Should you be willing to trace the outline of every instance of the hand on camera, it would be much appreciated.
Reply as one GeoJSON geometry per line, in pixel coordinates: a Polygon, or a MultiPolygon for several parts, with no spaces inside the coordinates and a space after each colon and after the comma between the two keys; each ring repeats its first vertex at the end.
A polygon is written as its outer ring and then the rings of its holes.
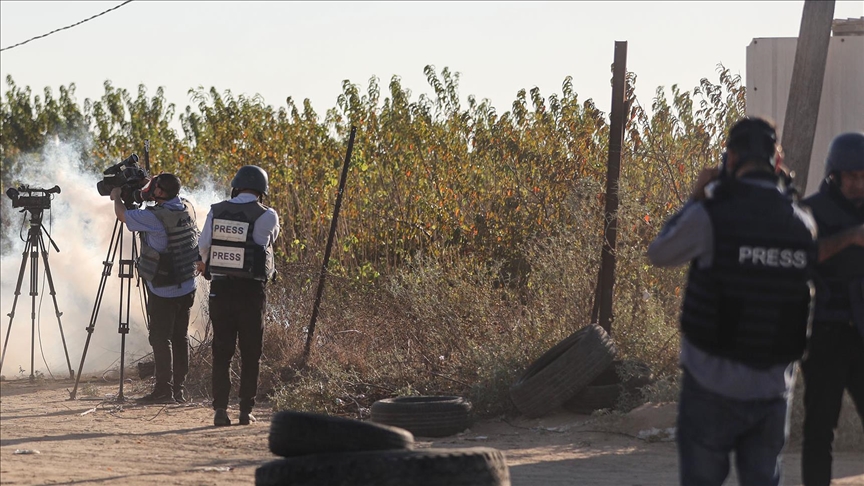
{"type": "Polygon", "coordinates": [[[121,189],[120,187],[116,187],[111,190],[110,197],[112,201],[120,200],[119,199],[121,195],[121,189]]]}
{"type": "Polygon", "coordinates": [[[717,167],[708,167],[701,170],[694,185],[691,195],[691,199],[696,200],[701,200],[705,198],[705,187],[720,175],[720,169],[717,167]]]}

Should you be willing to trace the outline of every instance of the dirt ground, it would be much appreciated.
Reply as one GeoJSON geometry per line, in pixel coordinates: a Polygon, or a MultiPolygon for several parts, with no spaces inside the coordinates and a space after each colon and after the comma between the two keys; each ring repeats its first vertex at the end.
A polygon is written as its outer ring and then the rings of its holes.
{"type": "MultiPolygon", "coordinates": [[[[140,382],[124,385],[125,404],[114,401],[120,385],[79,385],[76,401],[69,400],[74,380],[31,382],[27,379],[0,382],[0,482],[4,485],[90,485],[253,485],[255,467],[276,458],[267,447],[271,410],[263,403],[253,412],[259,421],[248,426],[213,427],[210,405],[202,399],[185,405],[137,405],[131,400],[147,391],[140,382]]],[[[541,419],[485,420],[474,424],[471,429],[458,435],[441,439],[416,438],[416,447],[492,447],[505,452],[513,486],[602,485],[628,486],[677,485],[677,460],[675,444],[662,434],[675,424],[675,404],[648,404],[624,416],[592,417],[561,412],[541,419]]],[[[864,485],[864,453],[846,451],[835,456],[835,485],[864,485]]],[[[800,452],[791,449],[784,454],[784,485],[800,485],[800,452]]],[[[236,404],[228,412],[236,420],[236,404]]],[[[738,484],[733,476],[726,484],[738,484]]]]}

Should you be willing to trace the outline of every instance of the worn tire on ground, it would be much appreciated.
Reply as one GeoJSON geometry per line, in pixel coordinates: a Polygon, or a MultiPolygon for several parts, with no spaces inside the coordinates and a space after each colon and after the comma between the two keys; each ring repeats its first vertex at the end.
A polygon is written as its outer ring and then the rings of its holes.
{"type": "Polygon", "coordinates": [[[414,441],[412,434],[400,428],[345,418],[312,413],[289,411],[282,411],[275,414],[271,421],[270,432],[268,440],[270,451],[279,456],[288,457],[321,453],[352,452],[394,449],[412,449],[414,441]]]}
{"type": "Polygon", "coordinates": [[[542,416],[557,408],[584,388],[602,373],[612,362],[616,354],[616,350],[611,338],[601,327],[595,324],[591,324],[574,333],[551,348],[530,365],[523,374],[510,388],[510,396],[515,406],[526,416],[532,418],[542,416]]]}
{"type": "Polygon", "coordinates": [[[469,414],[471,409],[471,403],[462,397],[454,396],[406,396],[383,399],[375,402],[371,407],[371,421],[402,428],[417,436],[428,437],[443,437],[453,435],[463,431],[470,426],[469,414]]]}
{"type": "Polygon", "coordinates": [[[288,484],[295,486],[510,486],[509,472],[503,452],[490,448],[470,448],[434,449],[412,451],[400,450],[311,455],[271,461],[257,468],[255,474],[255,485],[260,486],[279,486],[288,484]]]}
{"type": "Polygon", "coordinates": [[[604,409],[615,409],[622,394],[639,394],[641,388],[653,382],[653,374],[648,366],[644,362],[632,360],[615,360],[607,369],[586,387],[563,404],[563,408],[574,413],[590,414],[594,411],[604,409]]]}

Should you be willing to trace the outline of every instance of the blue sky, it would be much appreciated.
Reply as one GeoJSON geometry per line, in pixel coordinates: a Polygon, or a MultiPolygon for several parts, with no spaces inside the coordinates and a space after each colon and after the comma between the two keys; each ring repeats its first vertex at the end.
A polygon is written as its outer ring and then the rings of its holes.
{"type": "MultiPolygon", "coordinates": [[[[518,90],[538,86],[542,94],[560,93],[562,80],[569,74],[581,99],[593,98],[601,109],[608,112],[611,95],[609,79],[615,41],[628,40],[628,69],[637,74],[637,94],[643,106],[649,106],[656,87],[676,85],[692,90],[703,76],[717,82],[716,67],[719,62],[744,78],[746,47],[754,37],[797,37],[804,1],[728,2],[537,2],[251,2],[158,1],[136,0],[114,11],[73,28],[0,53],[0,73],[40,93],[46,85],[54,89],[75,82],[78,102],[103,95],[105,79],[134,94],[141,83],[153,94],[160,85],[180,113],[190,102],[187,90],[200,86],[247,95],[260,94],[269,105],[284,106],[287,95],[300,102],[307,97],[320,116],[335,104],[345,78],[365,89],[371,76],[379,77],[384,92],[392,76],[399,75],[415,101],[420,93],[431,93],[422,70],[428,63],[460,73],[460,94],[488,98],[499,111],[509,110],[518,90]]],[[[5,1],[0,1],[0,47],[5,47],[79,21],[117,5],[120,1],[81,2],[5,1]]],[[[835,19],[864,16],[864,1],[837,1],[835,19]]]]}

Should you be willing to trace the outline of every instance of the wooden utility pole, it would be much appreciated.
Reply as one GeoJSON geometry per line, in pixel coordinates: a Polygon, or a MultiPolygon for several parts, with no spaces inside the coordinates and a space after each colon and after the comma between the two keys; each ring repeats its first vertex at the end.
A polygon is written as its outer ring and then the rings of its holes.
{"type": "Polygon", "coordinates": [[[795,173],[795,179],[800,183],[802,194],[806,188],[814,138],[817,124],[835,4],[835,0],[805,0],[796,50],[788,100],[782,132],[782,144],[785,154],[785,165],[795,173]]]}
{"type": "Polygon", "coordinates": [[[615,253],[617,236],[617,212],[619,204],[619,184],[621,153],[624,137],[626,82],[626,65],[627,41],[616,41],[614,52],[612,99],[610,118],[609,144],[604,217],[604,236],[597,290],[595,297],[595,308],[599,314],[598,323],[606,332],[611,334],[613,292],[616,261],[615,253]]]}

